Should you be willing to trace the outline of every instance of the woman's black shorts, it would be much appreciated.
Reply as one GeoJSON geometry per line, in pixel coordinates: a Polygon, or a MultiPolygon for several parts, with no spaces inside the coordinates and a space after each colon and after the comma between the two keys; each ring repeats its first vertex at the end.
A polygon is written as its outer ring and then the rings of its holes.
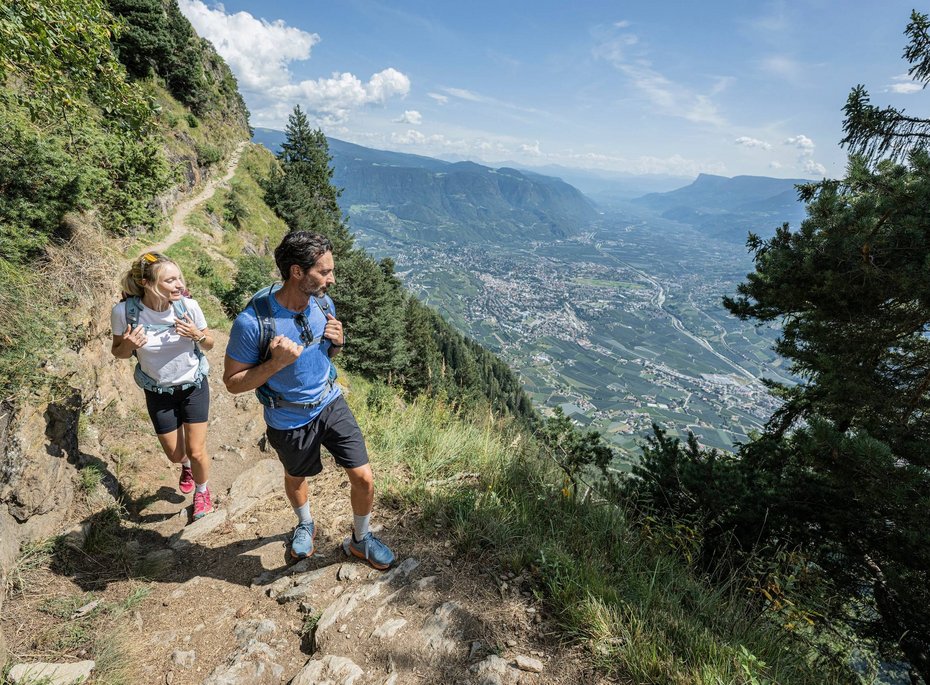
{"type": "Polygon", "coordinates": [[[147,406],[156,434],[166,434],[177,430],[184,424],[203,423],[208,421],[210,398],[208,379],[204,377],[199,388],[195,386],[182,390],[176,390],[172,393],[159,393],[146,390],[145,393],[147,406]]]}
{"type": "Polygon", "coordinates": [[[288,430],[280,430],[268,426],[266,432],[269,444],[275,449],[288,475],[296,477],[303,476],[314,476],[322,471],[320,447],[325,446],[339,466],[346,468],[355,468],[367,464],[369,460],[363,436],[354,416],[343,397],[339,395],[324,408],[319,415],[306,425],[288,430]]]}

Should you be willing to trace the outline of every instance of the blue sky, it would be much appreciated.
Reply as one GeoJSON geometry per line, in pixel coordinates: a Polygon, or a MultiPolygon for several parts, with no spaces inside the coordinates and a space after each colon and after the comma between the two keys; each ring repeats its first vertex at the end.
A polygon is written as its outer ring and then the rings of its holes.
{"type": "Polygon", "coordinates": [[[841,137],[842,108],[851,87],[863,82],[876,104],[896,106],[927,115],[928,93],[910,81],[902,54],[912,2],[807,1],[759,3],[721,1],[662,3],[635,0],[567,3],[547,0],[444,2],[339,0],[294,2],[180,0],[179,4],[199,34],[211,40],[236,74],[255,126],[281,129],[296,103],[329,135],[366,146],[446,158],[465,158],[492,164],[501,162],[693,176],[700,172],[813,178],[842,176],[846,157],[837,144],[841,137]]]}

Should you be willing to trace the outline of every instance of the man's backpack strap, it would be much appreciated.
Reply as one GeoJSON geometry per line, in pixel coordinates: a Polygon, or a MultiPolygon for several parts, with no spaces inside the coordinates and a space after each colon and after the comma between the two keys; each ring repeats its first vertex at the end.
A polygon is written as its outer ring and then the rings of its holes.
{"type": "Polygon", "coordinates": [[[322,296],[313,296],[313,298],[320,310],[324,314],[324,318],[328,315],[333,315],[333,309],[332,302],[328,295],[324,295],[322,296]]]}
{"type": "Polygon", "coordinates": [[[270,355],[269,349],[271,342],[275,336],[275,325],[271,298],[276,291],[281,288],[281,284],[273,284],[260,290],[254,294],[249,304],[255,311],[259,326],[259,342],[258,346],[260,363],[266,361],[270,355]]]}
{"type": "MultiPolygon", "coordinates": [[[[276,334],[273,304],[271,300],[275,292],[281,288],[282,284],[278,283],[263,288],[254,294],[248,306],[253,307],[259,326],[259,339],[258,343],[259,363],[265,362],[270,356],[270,344],[276,334]]],[[[318,402],[298,403],[288,401],[269,387],[267,382],[255,390],[256,397],[263,406],[274,408],[286,407],[308,409],[317,407],[329,396],[337,375],[335,367],[330,361],[330,369],[325,389],[318,402]]],[[[326,295],[313,298],[323,315],[332,315],[334,308],[330,298],[326,295]]],[[[312,344],[320,343],[323,336],[313,339],[312,344]]]]}

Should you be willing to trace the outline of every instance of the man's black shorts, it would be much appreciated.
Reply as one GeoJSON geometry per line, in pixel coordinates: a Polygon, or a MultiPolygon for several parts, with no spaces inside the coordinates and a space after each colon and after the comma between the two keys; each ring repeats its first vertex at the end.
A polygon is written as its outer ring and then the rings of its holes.
{"type": "Polygon", "coordinates": [[[156,433],[160,435],[178,430],[182,424],[204,423],[208,421],[210,396],[208,380],[204,377],[199,388],[195,386],[182,390],[176,390],[172,393],[159,393],[145,390],[147,408],[156,433]]]}
{"type": "Polygon", "coordinates": [[[319,415],[306,425],[294,429],[284,430],[267,427],[268,441],[278,454],[287,474],[295,477],[316,475],[322,471],[320,447],[325,446],[340,467],[353,468],[363,466],[369,462],[366,446],[360,429],[344,398],[340,395],[326,406],[319,415]]]}

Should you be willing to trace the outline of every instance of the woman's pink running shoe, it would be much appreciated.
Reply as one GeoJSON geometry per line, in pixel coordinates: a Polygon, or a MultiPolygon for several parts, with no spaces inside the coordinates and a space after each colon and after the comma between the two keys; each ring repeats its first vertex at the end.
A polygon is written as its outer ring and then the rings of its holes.
{"type": "Polygon", "coordinates": [[[213,506],[209,489],[207,489],[202,492],[195,492],[193,499],[193,520],[195,521],[201,518],[205,515],[213,511],[213,506]]]}
{"type": "Polygon", "coordinates": [[[178,488],[182,494],[188,494],[194,490],[195,486],[195,482],[191,467],[182,465],[178,488]]]}

